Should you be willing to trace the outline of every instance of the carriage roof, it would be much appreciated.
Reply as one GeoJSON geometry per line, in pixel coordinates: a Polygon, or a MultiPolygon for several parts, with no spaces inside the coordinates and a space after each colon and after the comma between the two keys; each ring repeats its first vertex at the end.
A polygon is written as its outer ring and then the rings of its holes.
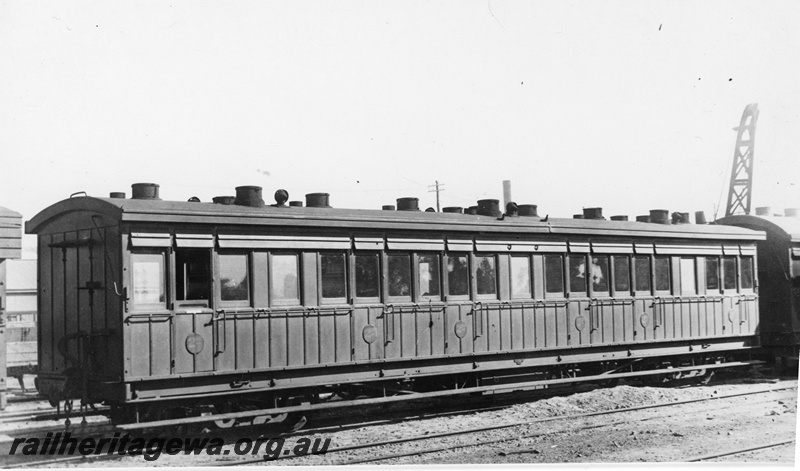
{"type": "Polygon", "coordinates": [[[758,230],[765,231],[772,237],[776,237],[794,243],[800,243],[800,218],[775,216],[739,215],[723,217],[716,222],[719,224],[726,224],[758,230]]]}
{"type": "Polygon", "coordinates": [[[733,226],[712,224],[664,224],[598,219],[541,218],[520,216],[510,217],[498,217],[456,213],[303,207],[253,207],[212,203],[85,197],[75,197],[54,204],[33,217],[26,225],[26,233],[40,233],[50,222],[72,212],[91,212],[119,222],[157,224],[161,225],[182,224],[259,227],[274,226],[305,228],[332,228],[375,231],[398,230],[469,233],[590,235],[663,238],[764,240],[764,233],[733,226]]]}

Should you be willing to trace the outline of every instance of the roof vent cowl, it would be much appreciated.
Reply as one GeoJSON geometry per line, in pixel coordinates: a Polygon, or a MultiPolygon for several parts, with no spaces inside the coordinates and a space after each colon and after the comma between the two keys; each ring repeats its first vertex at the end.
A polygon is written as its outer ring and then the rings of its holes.
{"type": "Polygon", "coordinates": [[[258,186],[241,186],[235,188],[236,192],[236,195],[234,203],[236,205],[254,207],[263,207],[265,204],[262,197],[262,187],[258,186]]]}
{"type": "Polygon", "coordinates": [[[306,197],[306,207],[327,208],[332,208],[329,204],[329,193],[310,193],[305,195],[306,197]]]}
{"type": "Polygon", "coordinates": [[[154,183],[136,183],[132,185],[132,199],[146,199],[159,200],[159,185],[154,183]]]}

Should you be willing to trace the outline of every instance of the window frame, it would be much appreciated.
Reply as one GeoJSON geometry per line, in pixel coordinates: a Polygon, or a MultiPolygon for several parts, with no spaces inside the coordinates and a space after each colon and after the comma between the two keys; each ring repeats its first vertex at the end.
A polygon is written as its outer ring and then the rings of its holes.
{"type": "Polygon", "coordinates": [[[699,293],[698,277],[697,268],[698,268],[697,257],[691,256],[679,256],[679,269],[680,291],[679,289],[680,296],[697,296],[699,293]],[[687,291],[687,287],[684,286],[684,281],[690,281],[686,279],[686,272],[685,268],[687,268],[686,262],[691,261],[691,284],[690,291],[687,291]]]}
{"type": "Polygon", "coordinates": [[[414,252],[412,259],[412,265],[414,269],[412,275],[413,283],[414,287],[412,292],[415,292],[415,299],[418,301],[423,301],[427,302],[432,301],[441,301],[443,297],[442,264],[443,257],[440,252],[425,251],[421,252],[414,252]],[[436,266],[438,273],[438,281],[439,295],[424,295],[421,288],[420,265],[420,259],[427,256],[433,256],[437,258],[436,266]]]}
{"type": "Polygon", "coordinates": [[[674,270],[671,256],[665,255],[656,255],[652,257],[652,271],[653,275],[652,282],[652,290],[655,295],[668,295],[672,294],[674,289],[672,276],[674,270]],[[666,260],[667,264],[667,280],[670,286],[666,289],[658,289],[658,277],[657,262],[660,260],[666,260]]]}
{"type": "Polygon", "coordinates": [[[320,305],[336,305],[349,304],[349,299],[350,295],[348,257],[347,251],[337,250],[321,250],[316,253],[318,301],[320,305]],[[336,255],[341,256],[343,263],[343,268],[344,272],[342,276],[342,280],[344,284],[344,295],[339,297],[324,297],[323,294],[324,293],[322,267],[322,257],[336,255]]]}
{"type": "Polygon", "coordinates": [[[565,277],[567,282],[566,285],[567,296],[571,298],[575,297],[582,298],[589,298],[588,261],[587,253],[570,253],[566,258],[565,256],[566,264],[565,277]],[[577,291],[573,289],[572,276],[572,260],[576,260],[582,258],[584,266],[583,281],[584,286],[582,291],[577,291]]]}
{"type": "Polygon", "coordinates": [[[302,305],[303,294],[302,272],[302,268],[301,253],[293,251],[269,251],[267,267],[268,293],[268,301],[270,307],[277,307],[298,306],[302,305]],[[296,279],[296,285],[297,297],[293,299],[275,299],[275,290],[273,289],[275,264],[274,259],[275,256],[286,256],[290,255],[295,257],[296,279]]]}
{"type": "Polygon", "coordinates": [[[533,265],[533,261],[530,254],[511,254],[509,258],[508,269],[509,267],[509,295],[511,299],[534,299],[534,286],[533,265]],[[527,278],[528,292],[523,295],[516,295],[514,288],[515,283],[514,280],[514,260],[516,259],[527,260],[527,278]]]}
{"type": "Polygon", "coordinates": [[[498,258],[496,253],[472,253],[471,276],[471,284],[473,295],[475,300],[499,300],[498,260],[498,258]],[[494,282],[494,293],[480,294],[478,290],[478,279],[477,275],[478,269],[478,258],[490,258],[493,260],[494,282]]]}
{"type": "MultiPolygon", "coordinates": [[[[215,250],[206,248],[178,248],[171,251],[174,262],[174,290],[173,295],[175,308],[192,307],[199,307],[207,309],[213,309],[216,295],[215,278],[215,273],[216,269],[215,262],[215,250]],[[178,299],[178,283],[186,280],[179,280],[178,277],[182,272],[185,278],[186,275],[185,271],[178,266],[178,257],[180,252],[205,252],[208,256],[208,278],[206,281],[206,287],[208,296],[207,299],[178,299]]],[[[185,298],[188,285],[184,285],[183,289],[185,298]]]]}
{"type": "Polygon", "coordinates": [[[632,292],[633,296],[652,296],[654,292],[655,282],[654,264],[653,255],[635,254],[631,257],[632,263],[631,267],[632,269],[632,292]],[[639,271],[637,261],[640,260],[646,260],[648,269],[646,275],[649,287],[645,290],[640,290],[638,281],[639,279],[639,271]]]}
{"type": "Polygon", "coordinates": [[[447,274],[441,278],[444,285],[443,290],[445,299],[455,301],[467,301],[471,299],[472,292],[472,284],[471,275],[472,261],[470,252],[454,252],[452,253],[446,253],[443,259],[443,271],[447,274]],[[451,257],[462,257],[466,259],[466,294],[450,294],[450,280],[449,261],[451,257]]]}
{"type": "Polygon", "coordinates": [[[591,280],[586,276],[586,282],[590,297],[612,297],[612,277],[611,272],[613,268],[611,264],[610,256],[606,254],[599,254],[589,253],[587,259],[589,270],[588,274],[591,276],[591,280]],[[606,274],[605,272],[607,290],[603,291],[595,291],[594,286],[594,276],[591,272],[595,266],[594,261],[595,257],[599,260],[603,259],[606,263],[606,274]]]}
{"type": "Polygon", "coordinates": [[[704,271],[705,285],[706,294],[720,294],[723,292],[722,271],[722,264],[719,256],[705,256],[704,271]],[[708,275],[709,271],[709,261],[712,261],[716,263],[716,268],[715,272],[717,288],[709,287],[709,279],[708,275]]]}
{"type": "Polygon", "coordinates": [[[610,256],[610,275],[611,279],[610,286],[612,296],[620,296],[620,295],[628,297],[632,295],[633,291],[632,272],[631,262],[632,258],[630,255],[624,254],[616,254],[610,256]],[[627,271],[627,275],[626,279],[628,288],[627,290],[617,289],[617,273],[616,264],[618,260],[624,260],[626,263],[627,271]]]}
{"type": "Polygon", "coordinates": [[[721,277],[721,287],[722,293],[730,292],[739,293],[739,285],[738,260],[738,256],[722,256],[720,261],[721,277]],[[733,287],[729,289],[726,285],[726,278],[727,270],[725,267],[725,261],[733,261],[733,287]]]}
{"type": "Polygon", "coordinates": [[[409,303],[413,301],[414,289],[414,282],[413,257],[411,252],[393,251],[387,251],[383,253],[383,274],[384,282],[383,286],[386,303],[409,303]],[[408,272],[409,291],[408,295],[391,295],[390,288],[391,281],[389,275],[390,266],[389,265],[389,258],[393,256],[408,256],[408,272]]]}
{"type": "Polygon", "coordinates": [[[215,251],[215,256],[216,260],[214,264],[215,272],[214,278],[215,282],[215,295],[221,307],[252,307],[254,295],[253,290],[253,262],[252,257],[249,251],[226,251],[215,251]],[[222,265],[220,258],[227,256],[244,256],[246,263],[247,291],[247,300],[222,300],[222,275],[221,271],[222,265]]]}
{"type": "Polygon", "coordinates": [[[351,265],[350,276],[351,298],[354,304],[377,304],[381,303],[383,292],[383,258],[380,252],[374,251],[358,251],[350,254],[349,260],[351,265]],[[377,278],[376,282],[378,295],[373,297],[363,296],[358,296],[357,265],[357,258],[367,256],[377,258],[377,278]]]}
{"type": "Polygon", "coordinates": [[[565,254],[561,253],[547,253],[543,255],[542,261],[543,281],[543,289],[544,299],[564,299],[567,297],[566,262],[567,264],[565,254]],[[560,266],[560,279],[561,291],[553,292],[548,291],[548,265],[547,261],[549,257],[558,257],[558,266],[560,266]]]}
{"type": "Polygon", "coordinates": [[[173,304],[172,270],[171,269],[170,254],[167,249],[143,249],[132,250],[129,255],[130,273],[129,279],[130,293],[128,296],[129,302],[129,306],[128,311],[170,311],[170,305],[173,304]],[[137,262],[134,258],[141,255],[161,256],[161,280],[164,296],[164,302],[143,304],[135,302],[135,284],[136,282],[134,264],[137,262]]]}
{"type": "Polygon", "coordinates": [[[751,293],[755,292],[756,280],[757,273],[756,275],[755,257],[751,255],[740,255],[737,263],[738,267],[739,279],[738,288],[739,286],[739,292],[747,293],[751,293]],[[744,261],[749,260],[750,272],[750,286],[745,288],[744,284],[745,279],[744,272],[744,261]]]}

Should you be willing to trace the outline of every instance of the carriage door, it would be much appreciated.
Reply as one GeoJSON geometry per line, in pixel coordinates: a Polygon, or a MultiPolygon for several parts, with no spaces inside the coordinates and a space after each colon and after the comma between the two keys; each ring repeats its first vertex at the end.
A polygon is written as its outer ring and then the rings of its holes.
{"type": "Polygon", "coordinates": [[[214,333],[216,322],[211,302],[212,287],[211,250],[203,248],[183,248],[179,246],[174,253],[173,287],[175,295],[174,312],[173,364],[175,374],[208,371],[213,369],[214,356],[218,350],[214,333]]]}

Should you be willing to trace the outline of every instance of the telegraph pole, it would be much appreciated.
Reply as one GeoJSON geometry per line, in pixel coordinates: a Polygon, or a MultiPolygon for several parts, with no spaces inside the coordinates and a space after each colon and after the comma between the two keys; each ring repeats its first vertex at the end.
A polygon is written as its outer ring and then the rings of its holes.
{"type": "Polygon", "coordinates": [[[429,185],[429,188],[433,188],[428,192],[436,192],[436,209],[438,213],[440,210],[440,204],[439,195],[440,191],[444,191],[444,183],[439,184],[438,180],[436,180],[434,185],[429,185]]]}

